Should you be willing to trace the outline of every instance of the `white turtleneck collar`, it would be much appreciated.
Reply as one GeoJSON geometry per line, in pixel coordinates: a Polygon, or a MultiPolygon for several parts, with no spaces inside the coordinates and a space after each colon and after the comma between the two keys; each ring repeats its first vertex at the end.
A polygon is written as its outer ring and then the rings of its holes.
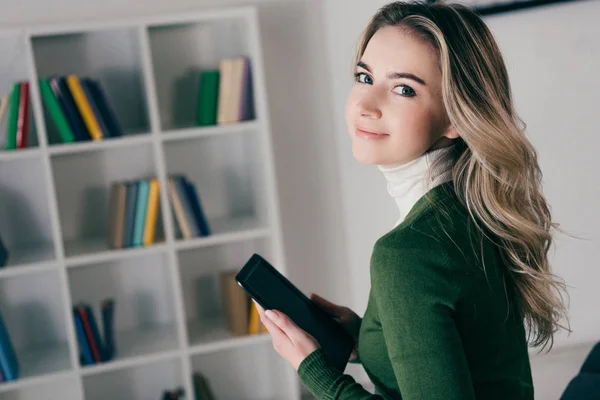
{"type": "Polygon", "coordinates": [[[393,168],[389,168],[379,165],[378,167],[383,173],[387,181],[387,188],[388,192],[395,202],[398,207],[400,213],[400,217],[395,226],[401,223],[418,200],[434,187],[439,185],[452,179],[452,168],[454,161],[451,155],[452,146],[426,152],[418,158],[407,163],[393,168]],[[430,179],[427,183],[428,173],[430,179]]]}

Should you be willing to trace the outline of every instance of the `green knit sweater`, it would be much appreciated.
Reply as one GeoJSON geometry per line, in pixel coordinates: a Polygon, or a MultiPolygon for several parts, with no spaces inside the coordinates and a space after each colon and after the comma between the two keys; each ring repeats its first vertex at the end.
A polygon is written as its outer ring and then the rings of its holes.
{"type": "Polygon", "coordinates": [[[453,191],[452,181],[432,189],[415,204],[403,222],[379,239],[375,244],[370,264],[371,284],[368,304],[361,325],[358,344],[359,360],[375,387],[375,395],[366,390],[350,376],[328,365],[320,349],[313,352],[299,365],[298,374],[302,382],[318,400],[391,399],[415,400],[491,399],[512,400],[533,399],[533,387],[524,325],[515,306],[514,295],[497,247],[476,229],[453,191]]]}

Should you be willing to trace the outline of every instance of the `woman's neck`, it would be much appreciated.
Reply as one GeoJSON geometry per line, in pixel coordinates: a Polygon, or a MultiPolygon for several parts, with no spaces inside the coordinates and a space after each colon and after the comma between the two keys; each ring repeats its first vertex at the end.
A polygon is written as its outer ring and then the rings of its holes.
{"type": "Polygon", "coordinates": [[[397,225],[401,223],[414,205],[426,192],[439,185],[452,179],[452,167],[454,164],[454,160],[452,156],[452,146],[446,147],[429,151],[418,158],[407,163],[392,168],[381,165],[378,167],[386,179],[388,192],[395,202],[399,209],[400,217],[396,224],[397,225]]]}

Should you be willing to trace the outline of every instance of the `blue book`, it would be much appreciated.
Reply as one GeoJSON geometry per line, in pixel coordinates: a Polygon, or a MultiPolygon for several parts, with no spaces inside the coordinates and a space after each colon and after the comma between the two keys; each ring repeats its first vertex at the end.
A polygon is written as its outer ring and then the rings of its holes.
{"type": "Polygon", "coordinates": [[[133,242],[133,246],[143,246],[143,237],[145,225],[147,204],[148,203],[149,185],[149,179],[141,179],[138,183],[137,197],[135,209],[135,218],[134,225],[133,242]]]}
{"type": "Polygon", "coordinates": [[[1,315],[0,313],[0,370],[5,381],[12,381],[18,379],[20,370],[17,356],[11,341],[7,330],[1,315]]]}
{"type": "Polygon", "coordinates": [[[111,360],[114,356],[115,352],[114,335],[114,299],[110,298],[104,300],[101,307],[102,311],[103,328],[104,338],[104,348],[106,360],[111,360]]]}
{"type": "Polygon", "coordinates": [[[135,217],[135,210],[137,199],[137,191],[138,183],[134,181],[126,183],[127,190],[126,201],[125,228],[123,239],[123,247],[131,247],[133,242],[133,236],[135,217]]]}
{"type": "Polygon", "coordinates": [[[98,327],[94,312],[89,304],[83,304],[84,309],[89,323],[93,339],[96,344],[100,359],[100,361],[107,361],[106,357],[103,343],[98,327]]]}
{"type": "Polygon", "coordinates": [[[79,314],[75,308],[73,308],[73,314],[76,332],[81,353],[81,363],[84,365],[89,365],[94,364],[89,343],[86,336],[82,321],[79,314]]]}
{"type": "Polygon", "coordinates": [[[201,201],[196,189],[195,185],[186,178],[182,176],[182,181],[184,186],[186,190],[187,196],[189,200],[192,211],[196,220],[197,225],[199,229],[200,235],[205,236],[209,236],[211,232],[208,222],[203,209],[201,201]]]}
{"type": "Polygon", "coordinates": [[[8,251],[4,245],[2,240],[0,236],[0,267],[4,267],[6,264],[8,260],[9,255],[8,251]]]}
{"type": "Polygon", "coordinates": [[[86,79],[86,85],[94,99],[99,112],[107,127],[110,136],[115,137],[122,136],[123,134],[122,128],[112,108],[111,108],[103,89],[97,81],[92,79],[86,79]]]}
{"type": "Polygon", "coordinates": [[[103,116],[100,109],[96,99],[91,88],[89,84],[90,80],[87,78],[81,77],[80,82],[81,86],[93,112],[93,113],[97,120],[103,135],[103,138],[107,138],[112,136],[110,129],[103,116]]]}
{"type": "Polygon", "coordinates": [[[175,175],[173,178],[173,182],[176,190],[179,196],[184,213],[189,223],[190,229],[192,232],[192,236],[196,237],[200,236],[200,230],[192,209],[192,206],[189,197],[188,197],[183,176],[179,175],[175,175]]]}

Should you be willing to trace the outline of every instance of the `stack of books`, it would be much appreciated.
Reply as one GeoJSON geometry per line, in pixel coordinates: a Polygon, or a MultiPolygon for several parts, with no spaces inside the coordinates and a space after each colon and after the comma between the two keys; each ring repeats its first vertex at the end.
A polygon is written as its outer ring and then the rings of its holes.
{"type": "Polygon", "coordinates": [[[80,350],[80,361],[82,365],[87,365],[96,364],[112,360],[115,354],[114,331],[114,299],[109,298],[104,300],[101,305],[101,310],[104,340],[102,339],[98,325],[92,309],[90,305],[82,302],[73,307],[73,314],[76,332],[80,350]]]}
{"type": "Polygon", "coordinates": [[[185,239],[202,236],[207,236],[211,235],[211,230],[204,211],[202,205],[200,197],[195,185],[183,175],[177,174],[173,174],[168,177],[168,191],[173,213],[175,217],[175,223],[176,235],[185,239]]]}
{"type": "Polygon", "coordinates": [[[6,116],[5,145],[6,150],[22,149],[27,147],[29,126],[28,126],[30,109],[29,102],[29,81],[19,81],[12,84],[11,92],[3,96],[0,100],[0,124],[6,116]]]}
{"type": "Polygon", "coordinates": [[[154,243],[157,230],[157,222],[159,218],[159,183],[157,178],[149,177],[136,180],[115,182],[111,185],[110,204],[110,228],[108,242],[110,248],[117,249],[132,247],[148,246],[154,243]]]}
{"type": "Polygon", "coordinates": [[[80,77],[74,73],[67,76],[52,76],[46,79],[39,79],[40,91],[44,106],[57,129],[60,140],[64,143],[91,140],[101,140],[105,138],[122,136],[123,132],[117,118],[108,102],[103,89],[98,81],[87,77],[80,77]]]}
{"type": "Polygon", "coordinates": [[[235,282],[235,277],[240,270],[225,271],[220,273],[220,282],[221,294],[227,322],[227,328],[234,337],[252,335],[268,332],[261,320],[255,304],[242,288],[235,282]]]}
{"type": "Polygon", "coordinates": [[[16,380],[19,376],[20,372],[20,368],[17,356],[4,323],[1,313],[0,314],[0,382],[16,380]]]}
{"type": "Polygon", "coordinates": [[[197,96],[196,121],[198,126],[206,126],[233,123],[255,119],[252,84],[251,62],[249,58],[245,56],[221,59],[218,68],[201,70],[199,74],[197,96]]]}

